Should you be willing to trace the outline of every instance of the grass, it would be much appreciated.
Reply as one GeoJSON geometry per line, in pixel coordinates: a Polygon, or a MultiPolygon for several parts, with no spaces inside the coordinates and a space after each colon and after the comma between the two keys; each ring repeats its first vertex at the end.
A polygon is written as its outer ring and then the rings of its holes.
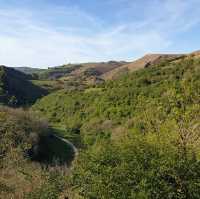
{"type": "Polygon", "coordinates": [[[98,92],[102,91],[102,88],[89,88],[84,91],[85,93],[96,92],[97,91],[98,92]]]}
{"type": "Polygon", "coordinates": [[[50,92],[64,88],[63,87],[63,83],[62,85],[61,81],[51,80],[32,80],[32,82],[33,84],[42,88],[48,91],[49,92],[50,92]]]}

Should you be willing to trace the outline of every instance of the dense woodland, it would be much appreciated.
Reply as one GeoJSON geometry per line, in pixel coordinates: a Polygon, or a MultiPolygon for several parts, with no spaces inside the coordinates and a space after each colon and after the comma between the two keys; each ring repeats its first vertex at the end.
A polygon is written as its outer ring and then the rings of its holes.
{"type": "MultiPolygon", "coordinates": [[[[43,92],[44,97],[39,96],[34,104],[30,101],[28,110],[0,107],[0,195],[4,198],[29,198],[52,199],[69,197],[77,199],[81,198],[90,199],[158,199],[163,198],[170,199],[200,199],[200,89],[200,58],[193,56],[187,56],[173,61],[163,61],[155,65],[126,74],[116,79],[85,87],[72,90],[64,87],[51,90],[49,94],[43,92]],[[71,141],[78,149],[78,155],[74,157],[74,161],[70,164],[63,159],[72,158],[69,147],[61,146],[60,140],[52,139],[52,133],[71,141]]],[[[4,93],[3,86],[4,81],[0,81],[0,95],[4,93]]],[[[31,85],[41,88],[31,80],[27,80],[31,85]]]]}

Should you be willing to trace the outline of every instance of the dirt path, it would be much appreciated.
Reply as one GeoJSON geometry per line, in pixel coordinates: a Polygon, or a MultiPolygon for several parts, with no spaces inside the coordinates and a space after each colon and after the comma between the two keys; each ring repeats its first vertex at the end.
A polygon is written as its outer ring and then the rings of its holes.
{"type": "Polygon", "coordinates": [[[72,143],[68,140],[64,138],[58,136],[54,134],[51,135],[54,136],[56,138],[61,140],[67,144],[72,148],[75,155],[74,158],[78,155],[78,150],[74,145],[73,143],[72,143]]]}

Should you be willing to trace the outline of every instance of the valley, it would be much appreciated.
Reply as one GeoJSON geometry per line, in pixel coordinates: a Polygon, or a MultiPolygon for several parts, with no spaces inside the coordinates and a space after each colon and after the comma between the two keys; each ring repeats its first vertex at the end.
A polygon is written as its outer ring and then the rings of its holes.
{"type": "Polygon", "coordinates": [[[133,62],[117,61],[94,63],[69,64],[45,69],[0,67],[0,197],[4,198],[51,199],[62,198],[79,199],[84,198],[88,199],[97,198],[113,199],[142,198],[182,198],[200,198],[200,147],[200,54],[198,51],[190,54],[149,54],[133,62]]]}

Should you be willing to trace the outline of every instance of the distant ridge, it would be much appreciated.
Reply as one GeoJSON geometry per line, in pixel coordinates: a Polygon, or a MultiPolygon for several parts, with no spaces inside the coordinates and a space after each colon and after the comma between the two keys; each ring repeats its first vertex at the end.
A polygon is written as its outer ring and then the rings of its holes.
{"type": "Polygon", "coordinates": [[[14,67],[15,70],[22,72],[26,74],[28,74],[32,75],[32,74],[44,71],[45,69],[36,68],[28,67],[14,67]]]}
{"type": "Polygon", "coordinates": [[[141,58],[130,63],[122,66],[114,70],[104,74],[102,77],[104,79],[111,79],[115,78],[118,74],[125,72],[131,72],[142,68],[149,67],[149,66],[157,64],[163,61],[168,61],[173,60],[179,58],[180,58],[185,55],[183,54],[147,54],[141,58]]]}
{"type": "Polygon", "coordinates": [[[131,62],[119,61],[97,62],[93,62],[73,64],[68,64],[55,67],[49,67],[48,69],[44,69],[24,67],[14,68],[29,75],[38,74],[39,79],[45,79],[56,80],[76,82],[78,81],[82,84],[94,84],[108,80],[117,78],[123,74],[137,70],[143,68],[148,67],[167,61],[173,61],[180,58],[190,56],[200,56],[200,49],[191,53],[185,54],[161,54],[157,53],[153,54],[147,54],[141,58],[138,59],[131,62]]]}

